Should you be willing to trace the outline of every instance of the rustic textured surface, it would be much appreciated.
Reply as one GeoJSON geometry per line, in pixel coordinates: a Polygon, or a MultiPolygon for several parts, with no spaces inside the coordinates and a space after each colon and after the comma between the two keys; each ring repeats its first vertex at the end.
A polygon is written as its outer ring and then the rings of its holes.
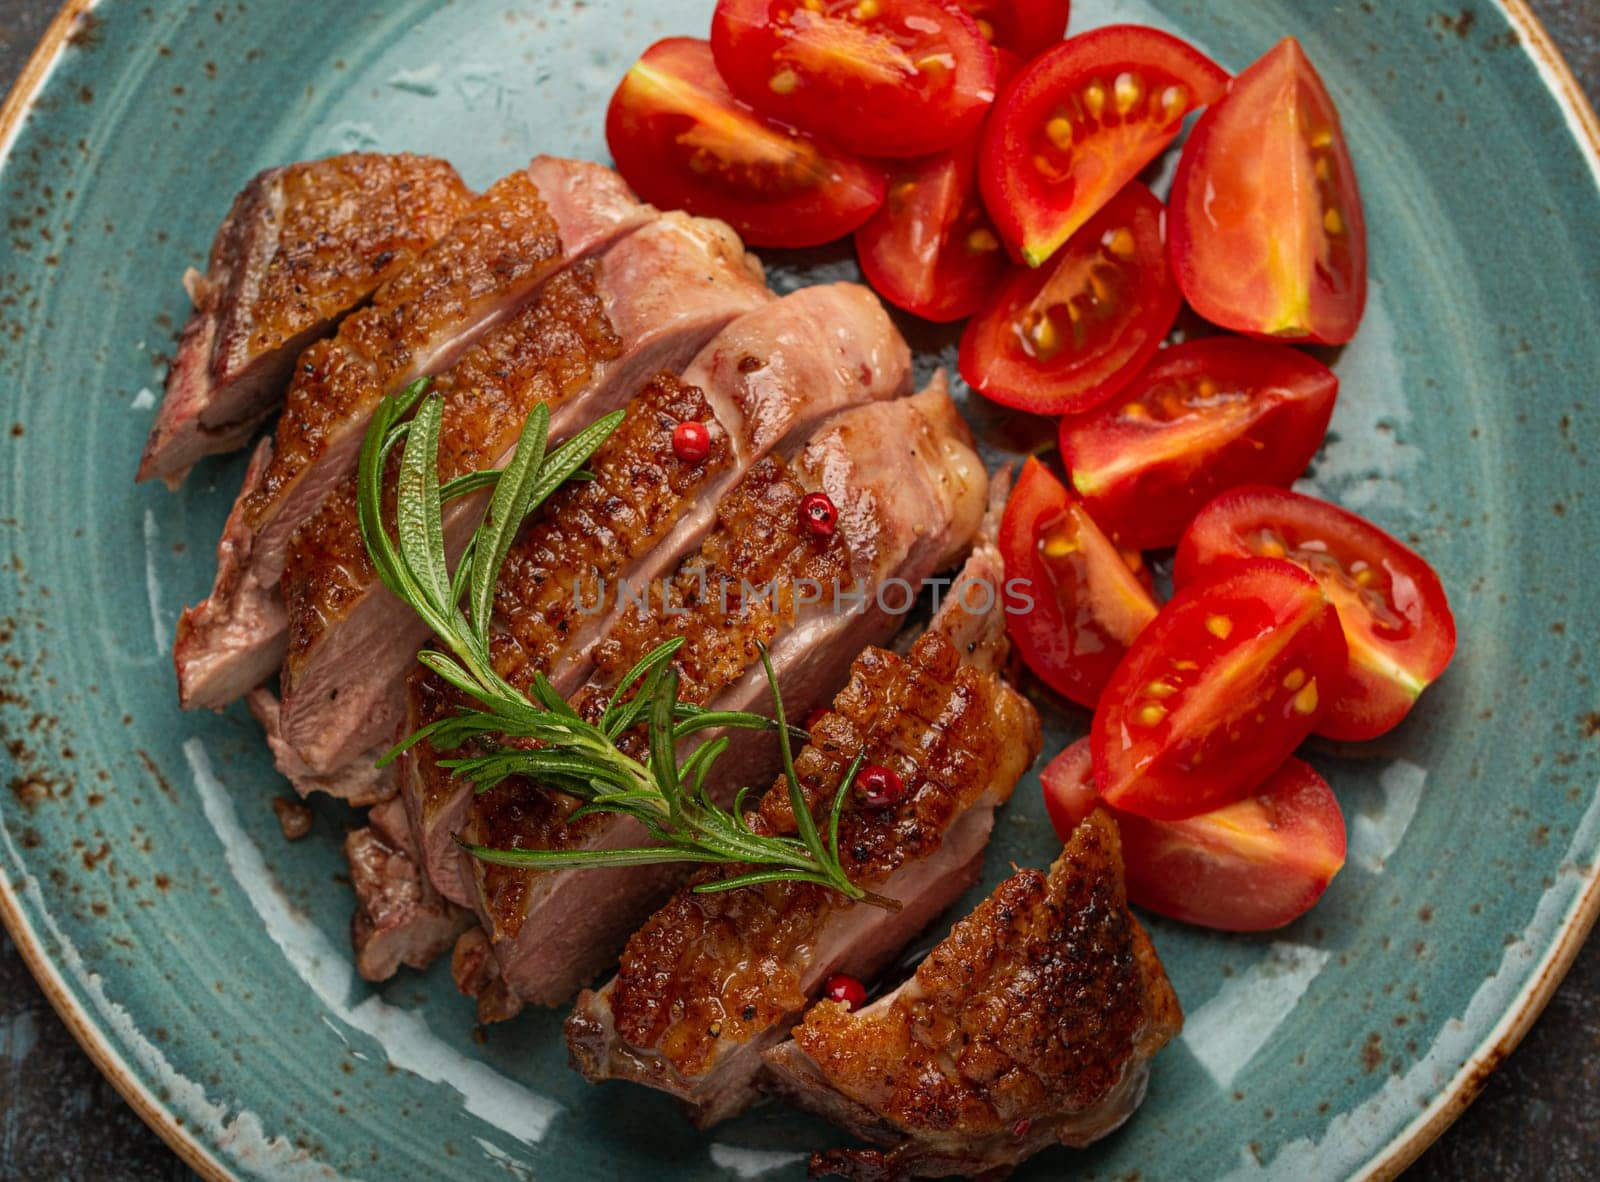
{"type": "MultiPolygon", "coordinates": [[[[1598,1169],[1595,1129],[1600,1122],[1600,940],[1590,944],[1523,1045],[1490,1081],[1478,1102],[1419,1163],[1410,1176],[1431,1181],[1526,1177],[1577,1181],[1598,1169]]],[[[187,1178],[190,1174],[120,1100],[79,1051],[32,982],[8,940],[0,934],[0,1178],[33,1179],[72,1177],[138,1180],[187,1178]]],[[[1600,5],[1590,0],[1532,0],[1592,96],[1600,96],[1600,5]]],[[[0,0],[0,87],[9,85],[56,8],[54,0],[0,0]]]]}

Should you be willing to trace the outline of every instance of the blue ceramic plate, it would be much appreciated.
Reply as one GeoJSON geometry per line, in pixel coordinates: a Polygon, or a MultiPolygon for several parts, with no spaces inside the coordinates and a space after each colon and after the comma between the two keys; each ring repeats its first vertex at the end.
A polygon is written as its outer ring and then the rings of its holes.
{"type": "MultiPolygon", "coordinates": [[[[245,711],[189,716],[176,710],[169,646],[176,613],[209,587],[213,547],[243,464],[208,462],[178,496],[131,480],[186,301],[180,286],[240,184],[261,166],[347,148],[410,149],[446,155],[480,185],[542,151],[604,157],[602,107],[628,62],[660,34],[704,31],[711,0],[156,4],[109,0],[62,16],[0,119],[0,455],[0,725],[9,744],[0,834],[0,904],[11,932],[77,1036],[130,1101],[202,1174],[284,1177],[793,1177],[830,1131],[774,1106],[699,1136],[659,1096],[619,1084],[593,1089],[566,1068],[558,1014],[534,1014],[478,1040],[442,965],[374,991],[352,973],[339,845],[348,815],[320,806],[312,839],[286,844],[267,802],[283,788],[245,711]]],[[[1081,0],[1077,28],[1119,19],[1160,23],[1239,69],[1289,31],[1303,40],[1341,105],[1366,196],[1374,270],[1371,308],[1358,339],[1337,358],[1344,394],[1309,485],[1411,539],[1442,571],[1462,627],[1456,664],[1403,728],[1368,749],[1312,752],[1350,817],[1350,864],[1311,917],[1268,938],[1230,938],[1158,923],[1152,929],[1189,1015],[1184,1036],[1160,1058],[1145,1110],[1094,1151],[1041,1155],[1027,1175],[1332,1178],[1397,1172],[1457,1113],[1544,1003],[1600,906],[1600,703],[1596,693],[1600,501],[1585,444],[1600,436],[1600,206],[1594,117],[1521,3],[1445,17],[1420,4],[1309,5],[1277,0],[1081,0]]],[[[999,825],[989,882],[1012,860],[1042,866],[1056,847],[1031,778],[999,825]]],[[[837,252],[780,265],[783,283],[852,269],[837,252]]],[[[949,336],[910,328],[927,368],[950,359],[949,336]]],[[[1050,751],[1083,728],[1077,717],[1052,720],[1050,751]]]]}

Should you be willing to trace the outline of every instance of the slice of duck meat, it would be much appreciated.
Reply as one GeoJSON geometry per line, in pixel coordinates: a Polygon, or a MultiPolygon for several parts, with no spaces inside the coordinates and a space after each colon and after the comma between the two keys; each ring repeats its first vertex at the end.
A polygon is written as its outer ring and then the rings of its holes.
{"type": "Polygon", "coordinates": [[[838,1149],[813,1156],[810,1172],[872,1181],[945,1176],[997,1178],[1047,1146],[1085,1146],[1118,1128],[1143,1101],[1152,1057],[1180,1032],[1183,1016],[1152,943],[1127,906],[1118,833],[1108,814],[1099,809],[1081,824],[1048,874],[1025,868],[1004,881],[932,951],[905,985],[856,1013],[834,1000],[817,1004],[787,1041],[766,1054],[776,1091],[884,1149],[838,1149]]]}
{"type": "MultiPolygon", "coordinates": [[[[616,976],[600,990],[583,992],[566,1028],[574,1063],[591,1080],[627,1078],[680,1096],[691,1119],[704,1128],[739,1112],[754,1098],[762,1052],[781,1040],[834,972],[870,979],[885,967],[901,947],[976,880],[997,809],[1040,749],[1039,723],[1033,708],[997,674],[1006,651],[1004,615],[996,599],[1004,578],[998,556],[987,539],[974,551],[933,623],[904,657],[872,647],[860,655],[831,709],[811,725],[811,742],[797,758],[798,779],[814,814],[824,818],[855,755],[898,774],[905,793],[897,803],[872,808],[856,793],[846,800],[840,831],[841,864],[854,883],[902,903],[898,912],[858,902],[818,885],[780,883],[719,893],[695,893],[692,886],[741,873],[743,866],[704,871],[681,889],[629,941],[616,976]]],[[[780,779],[763,800],[751,823],[760,833],[794,832],[787,782],[780,779]]]]}
{"type": "MultiPolygon", "coordinates": [[[[507,463],[528,414],[537,402],[549,407],[552,443],[624,404],[651,373],[680,368],[734,318],[772,301],[757,264],[726,224],[673,212],[626,238],[603,256],[576,264],[548,282],[537,298],[469,351],[434,385],[443,402],[439,470],[440,482],[507,463]]],[[[404,711],[403,678],[429,634],[425,622],[382,585],[364,549],[353,474],[296,533],[281,582],[289,617],[288,653],[281,674],[281,738],[305,767],[321,778],[369,758],[373,745],[391,742],[404,711]]],[[[454,563],[481,515],[488,494],[459,498],[444,507],[443,527],[446,550],[454,563]]]]}
{"type": "Polygon", "coordinates": [[[368,306],[345,318],[336,335],[312,345],[297,360],[270,461],[255,482],[242,491],[224,539],[235,559],[229,575],[220,569],[210,597],[181,615],[174,652],[182,706],[221,708],[272,676],[285,654],[286,629],[278,588],[291,536],[355,467],[363,432],[379,400],[419,378],[443,372],[477,339],[528,302],[552,275],[654,219],[654,211],[638,203],[617,175],[597,165],[541,157],[525,169],[494,183],[419,259],[380,286],[368,306]],[[540,195],[570,188],[580,194],[549,205],[540,195]],[[552,213],[569,209],[576,220],[564,225],[552,213]]]}
{"type": "MultiPolygon", "coordinates": [[[[596,676],[571,699],[580,711],[599,712],[620,675],[644,654],[673,638],[686,640],[676,660],[682,700],[720,710],[770,710],[768,688],[758,660],[758,644],[767,644],[788,709],[801,718],[841,684],[860,645],[887,638],[915,598],[915,586],[965,552],[979,524],[987,481],[965,427],[941,384],[917,396],[845,411],[812,438],[791,464],[772,456],[755,466],[718,508],[718,525],[671,579],[650,591],[648,608],[631,607],[595,652],[596,676]],[[830,498],[839,516],[835,532],[820,536],[805,524],[800,502],[818,490],[830,498]]],[[[469,860],[475,908],[487,929],[507,988],[528,1002],[558,1005],[613,960],[628,935],[683,875],[679,865],[535,872],[469,860]]],[[[466,840],[497,848],[610,848],[647,844],[647,833],[631,818],[595,814],[573,823],[574,798],[511,779],[473,798],[465,831],[466,840]]],[[[707,791],[726,806],[739,786],[770,777],[778,765],[776,740],[768,733],[741,731],[707,780],[707,791]]]]}
{"type": "Polygon", "coordinates": [[[382,981],[393,975],[402,964],[419,969],[426,967],[474,922],[471,913],[440,898],[420,871],[404,808],[396,799],[372,808],[366,825],[349,833],[343,846],[357,903],[352,923],[352,938],[358,972],[368,981],[382,981]]]}
{"type": "MultiPolygon", "coordinates": [[[[496,590],[496,660],[502,677],[524,685],[538,669],[565,694],[576,690],[593,671],[592,650],[622,611],[619,580],[646,587],[699,546],[716,522],[716,506],[754,463],[815,431],[820,422],[843,409],[900,396],[910,388],[910,350],[875,296],[859,284],[810,286],[746,314],[716,336],[678,378],[658,374],[633,401],[622,424],[589,464],[596,479],[563,487],[537,514],[510,550],[496,590]],[[672,452],[672,430],[686,420],[703,422],[708,429],[708,455],[698,463],[685,462],[672,452]]],[[[442,895],[464,904],[471,899],[460,876],[461,855],[451,836],[463,825],[471,788],[437,768],[436,753],[424,746],[400,762],[400,780],[427,872],[442,895]]],[[[408,683],[406,734],[464,703],[443,682],[418,668],[408,683]]]]}
{"type": "Polygon", "coordinates": [[[472,201],[472,195],[448,162],[427,156],[354,153],[269,169],[258,174],[240,191],[213,242],[205,275],[190,271],[184,281],[196,309],[183,331],[167,379],[164,399],[141,459],[137,480],[162,479],[175,488],[200,458],[241,448],[281,402],[295,358],[441,237],[472,201]]]}

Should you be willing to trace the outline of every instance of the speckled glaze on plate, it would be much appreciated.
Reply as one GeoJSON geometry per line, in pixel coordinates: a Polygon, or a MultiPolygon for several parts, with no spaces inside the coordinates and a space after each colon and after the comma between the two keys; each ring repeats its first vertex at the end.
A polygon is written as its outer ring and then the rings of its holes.
{"type": "MultiPolygon", "coordinates": [[[[320,805],[312,838],[285,844],[267,802],[283,788],[245,711],[187,716],[176,710],[168,644],[177,610],[208,589],[215,538],[243,468],[238,458],[205,464],[179,495],[130,483],[175,329],[187,313],[180,271],[198,264],[232,193],[260,166],[353,147],[446,154],[478,185],[542,150],[604,157],[600,111],[627,62],[659,34],[703,31],[710,1],[146,5],[110,0],[62,14],[0,117],[0,449],[0,724],[8,749],[0,802],[0,912],[64,1019],[124,1095],[202,1175],[276,1177],[792,1177],[831,1131],[773,1106],[699,1136],[659,1096],[618,1084],[592,1089],[566,1068],[557,1014],[533,1014],[474,1041],[469,1010],[440,966],[372,990],[352,973],[346,935],[350,901],[338,851],[348,814],[320,805]]],[[[1269,0],[1079,0],[1075,28],[1128,19],[1163,24],[1239,69],[1287,31],[1300,35],[1340,102],[1367,198],[1374,266],[1373,304],[1359,338],[1335,360],[1345,386],[1328,445],[1307,484],[1410,538],[1441,569],[1462,625],[1457,663],[1402,729],[1369,748],[1312,750],[1350,817],[1350,865],[1312,916],[1268,938],[1229,938],[1156,922],[1153,932],[1189,1014],[1185,1036],[1159,1059],[1146,1108],[1120,1133],[1086,1154],[1043,1154],[1023,1176],[1336,1178],[1396,1173],[1450,1121],[1536,1015],[1600,909],[1600,657],[1596,482],[1583,447],[1600,431],[1600,159],[1594,115],[1521,4],[1435,12],[1427,3],[1315,5],[1269,0]]],[[[1030,776],[999,826],[988,883],[1012,861],[1042,866],[1056,848],[1030,776]]],[[[776,259],[780,284],[850,272],[847,256],[776,259]]],[[[950,335],[908,325],[924,371],[950,358],[950,335]]],[[[1082,716],[1051,712],[1047,753],[1083,729],[1082,716]]],[[[981,405],[970,406],[996,460],[1009,434],[981,405]]]]}

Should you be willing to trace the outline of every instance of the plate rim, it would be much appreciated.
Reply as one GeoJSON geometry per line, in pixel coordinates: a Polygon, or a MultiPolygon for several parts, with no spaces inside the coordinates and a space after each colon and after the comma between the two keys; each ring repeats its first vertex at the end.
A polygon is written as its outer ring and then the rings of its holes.
{"type": "MultiPolygon", "coordinates": [[[[1598,859],[1528,984],[1487,1033],[1463,1065],[1416,1117],[1387,1143],[1355,1176],[1365,1182],[1392,1182],[1478,1098],[1491,1075],[1516,1048],[1549,1002],[1600,917],[1600,863],[1598,859]]],[[[0,874],[0,919],[28,970],[81,1049],[127,1104],[193,1170],[208,1182],[236,1182],[240,1178],[208,1144],[185,1127],[129,1064],[111,1036],[75,998],[24,911],[19,895],[5,874],[0,874]]],[[[1520,46],[1534,62],[1542,80],[1562,110],[1575,141],[1587,156],[1596,186],[1600,190],[1600,118],[1544,23],[1525,0],[1492,0],[1520,33],[1520,46]]],[[[25,63],[0,108],[0,173],[5,169],[32,101],[48,82],[61,55],[83,22],[105,0],[65,0],[25,63]]]]}

